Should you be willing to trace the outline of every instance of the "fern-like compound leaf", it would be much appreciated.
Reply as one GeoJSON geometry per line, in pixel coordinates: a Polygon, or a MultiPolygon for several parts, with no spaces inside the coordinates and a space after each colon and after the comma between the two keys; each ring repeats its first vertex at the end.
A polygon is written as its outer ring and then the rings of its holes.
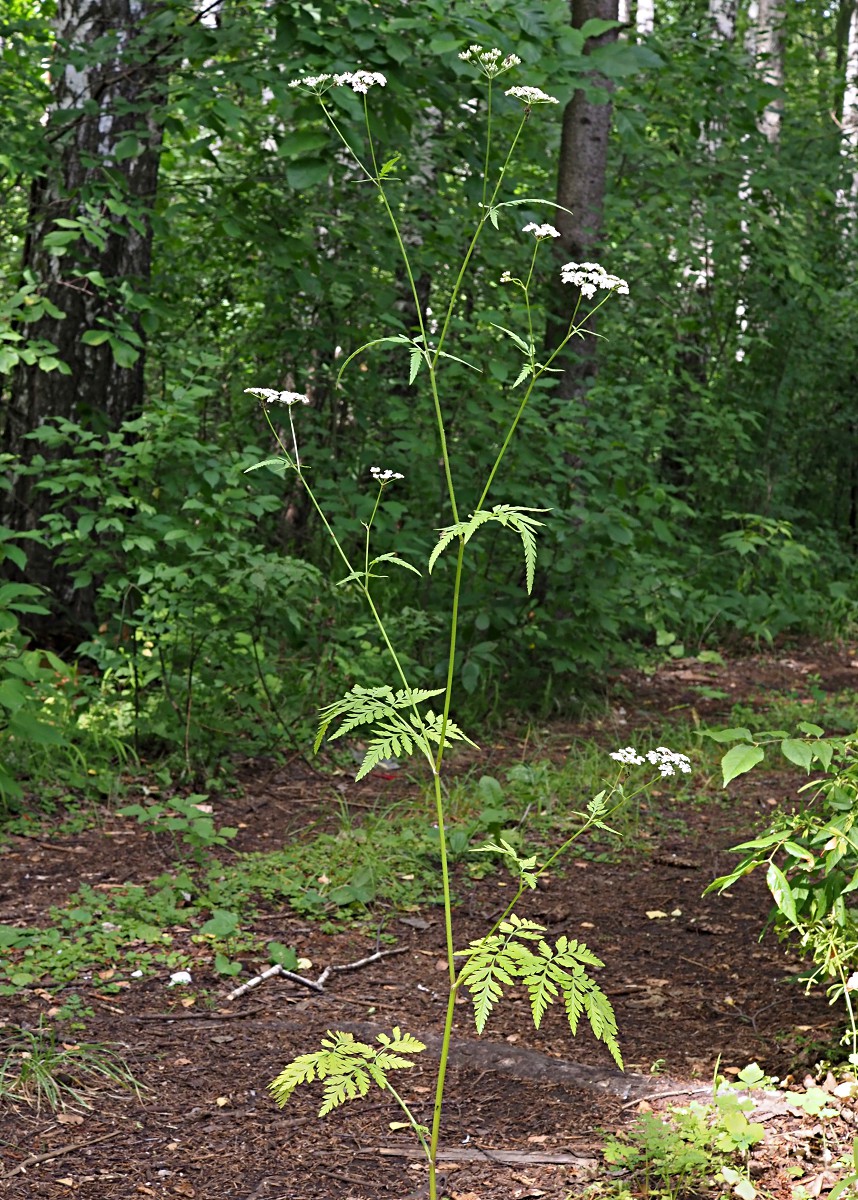
{"type": "Polygon", "coordinates": [[[357,684],[345,696],[322,709],[320,713],[320,724],[314,746],[316,753],[332,722],[339,718],[342,722],[331,736],[331,740],[338,738],[358,727],[391,717],[403,708],[407,709],[436,696],[443,694],[444,689],[400,689],[396,692],[388,685],[366,689],[357,684]]]}
{"type": "Polygon", "coordinates": [[[319,1116],[324,1116],[343,1103],[366,1095],[373,1081],[382,1089],[388,1088],[387,1075],[389,1071],[411,1068],[414,1064],[402,1055],[416,1053],[425,1049],[425,1045],[417,1039],[395,1027],[391,1035],[378,1034],[379,1047],[357,1041],[352,1034],[342,1031],[328,1032],[320,1050],[299,1056],[289,1064],[269,1086],[278,1105],[285,1105],[298,1085],[316,1080],[326,1080],[319,1116]]]}

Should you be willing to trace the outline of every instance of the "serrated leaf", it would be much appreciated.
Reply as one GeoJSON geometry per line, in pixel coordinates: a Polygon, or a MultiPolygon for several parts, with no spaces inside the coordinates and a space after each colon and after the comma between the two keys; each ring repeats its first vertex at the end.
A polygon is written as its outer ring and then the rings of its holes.
{"type": "Polygon", "coordinates": [[[410,352],[409,384],[413,384],[417,376],[424,361],[424,351],[418,347],[414,347],[410,352]]]}
{"type": "Polygon", "coordinates": [[[499,325],[493,322],[488,322],[491,326],[505,333],[523,353],[531,357],[535,349],[532,344],[528,343],[517,334],[505,327],[499,325]]]}

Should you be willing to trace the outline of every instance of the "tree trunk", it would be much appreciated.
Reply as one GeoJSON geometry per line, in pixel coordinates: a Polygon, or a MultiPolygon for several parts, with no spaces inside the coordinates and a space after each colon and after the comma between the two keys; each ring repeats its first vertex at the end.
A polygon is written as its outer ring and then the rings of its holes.
{"type": "Polygon", "coordinates": [[[850,230],[854,232],[855,227],[858,222],[858,164],[858,132],[858,3],[854,3],[848,27],[845,52],[845,85],[841,115],[841,126],[843,134],[842,153],[853,165],[850,191],[842,197],[848,212],[850,230]]]}
{"type": "MultiPolygon", "coordinates": [[[[556,226],[562,235],[555,248],[561,262],[595,260],[601,231],[606,183],[607,155],[612,116],[611,84],[593,71],[585,80],[586,86],[576,90],[565,108],[558,170],[556,226]]],[[[564,371],[556,393],[562,400],[581,396],[586,390],[587,382],[595,373],[595,337],[576,342],[574,353],[563,355],[564,371]]],[[[571,0],[571,24],[578,29],[589,19],[618,20],[618,0],[571,0]]],[[[553,297],[554,316],[548,330],[548,345],[555,346],[568,328],[568,314],[575,299],[567,285],[558,285],[553,297]]],[[[617,28],[585,42],[584,54],[617,39],[617,28]]]]}
{"type": "MultiPolygon", "coordinates": [[[[98,431],[114,428],[125,418],[140,411],[143,397],[143,332],[135,299],[149,279],[152,235],[148,216],[155,194],[162,132],[155,116],[163,88],[155,48],[145,23],[157,7],[155,0],[58,0],[54,22],[58,60],[52,71],[53,102],[44,122],[52,157],[49,167],[31,185],[28,228],[23,253],[23,272],[60,315],[45,315],[25,328],[28,337],[52,342],[69,373],[20,364],[12,378],[10,397],[0,431],[3,448],[26,466],[38,448],[27,436],[48,418],[67,417],[98,431]]],[[[11,492],[0,492],[0,522],[17,529],[35,529],[48,503],[30,476],[13,474],[11,492]]],[[[50,582],[50,560],[32,554],[29,578],[46,585],[50,582]]]]}
{"type": "MultiPolygon", "coordinates": [[[[785,0],[757,0],[755,51],[760,76],[766,82],[780,89],[784,86],[784,34],[785,0]]],[[[779,142],[783,110],[783,100],[779,98],[766,106],[759,123],[760,130],[773,145],[779,142]]]]}

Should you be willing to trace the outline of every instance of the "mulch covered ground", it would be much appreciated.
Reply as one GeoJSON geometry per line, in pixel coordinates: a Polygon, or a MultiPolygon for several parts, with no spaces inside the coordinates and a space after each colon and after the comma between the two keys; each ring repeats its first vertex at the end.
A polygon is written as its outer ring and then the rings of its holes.
{"type": "MultiPolygon", "coordinates": [[[[839,1011],[783,980],[800,966],[772,937],[757,941],[769,906],[762,879],[745,879],[729,897],[701,896],[707,882],[736,862],[725,850],[759,827],[790,780],[764,773],[751,775],[726,801],[714,781],[700,781],[709,798],[676,808],[666,787],[639,846],[611,864],[583,854],[527,899],[523,913],[546,924],[552,936],[580,937],[606,961],[599,981],[616,1007],[627,1073],[621,1075],[587,1029],[571,1040],[561,1012],[551,1010],[536,1034],[526,1004],[504,1001],[479,1040],[466,1003],[459,1008],[442,1139],[446,1195],[456,1200],[565,1200],[608,1175],[597,1152],[604,1133],[622,1128],[644,1106],[706,1099],[717,1064],[727,1074],[753,1061],[800,1088],[825,1043],[837,1042],[839,1011]]],[[[226,998],[237,981],[195,973],[192,1006],[162,978],[135,980],[119,994],[106,994],[98,977],[74,986],[97,1016],[87,1021],[85,1040],[119,1043],[144,1091],[141,1099],[109,1089],[91,1095],[92,1110],[46,1111],[0,1101],[0,1193],[15,1199],[71,1197],[87,1200],[144,1196],[300,1200],[400,1200],[426,1194],[424,1168],[407,1133],[390,1127],[400,1115],[379,1091],[318,1121],[319,1091],[301,1088],[284,1111],[276,1108],[265,1087],[291,1057],[315,1047],[328,1028],[350,1029],[363,1035],[400,1025],[429,1044],[424,1063],[399,1079],[424,1121],[431,1117],[434,1054],[445,1006],[442,914],[432,908],[388,922],[398,953],[329,977],[321,993],[276,976],[233,1001],[226,998]]],[[[557,756],[574,737],[601,732],[608,748],[633,742],[635,726],[669,713],[716,722],[736,699],[762,703],[775,691],[852,688],[858,679],[850,650],[828,648],[718,666],[680,661],[647,678],[625,676],[608,714],[594,723],[545,731],[549,752],[557,756]]],[[[145,881],[165,869],[144,830],[111,817],[104,828],[69,837],[10,840],[0,860],[0,922],[26,926],[86,881],[93,886],[145,881]]],[[[759,1114],[768,1136],[754,1156],[756,1181],[776,1200],[787,1200],[796,1181],[823,1195],[835,1183],[826,1162],[853,1138],[851,1101],[835,1100],[841,1112],[823,1138],[819,1123],[770,1098],[759,1114]]],[[[243,797],[219,808],[220,819],[245,825],[238,848],[270,848],[296,835],[330,805],[330,786],[299,762],[278,770],[247,767],[243,797]]],[[[307,976],[369,956],[378,948],[373,931],[328,934],[287,910],[260,914],[257,931],[295,948],[313,964],[307,976]]],[[[460,944],[483,933],[502,905],[497,878],[461,887],[456,936],[460,944]]],[[[0,1025],[35,1027],[57,999],[33,987],[0,1002],[0,1025]]],[[[372,779],[349,787],[348,796],[368,804],[382,785],[372,779]]]]}

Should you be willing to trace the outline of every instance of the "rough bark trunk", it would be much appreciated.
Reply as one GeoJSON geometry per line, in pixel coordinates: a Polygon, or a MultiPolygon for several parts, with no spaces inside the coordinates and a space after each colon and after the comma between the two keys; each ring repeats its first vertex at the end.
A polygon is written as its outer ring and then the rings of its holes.
{"type": "MultiPolygon", "coordinates": [[[[48,340],[57,347],[57,356],[71,369],[69,374],[21,365],[14,374],[0,434],[3,448],[26,466],[38,447],[26,436],[50,417],[68,417],[98,431],[116,427],[124,418],[139,411],[143,395],[143,333],[132,293],[145,288],[150,272],[152,230],[147,216],[155,197],[161,136],[156,114],[162,86],[156,48],[145,23],[158,6],[155,0],[59,0],[54,20],[58,61],[52,81],[54,101],[44,119],[53,157],[47,171],[32,182],[28,228],[21,268],[37,282],[38,291],[64,314],[61,318],[47,315],[27,327],[28,337],[48,340]],[[79,220],[89,233],[59,248],[48,235],[59,230],[70,234],[79,220]],[[95,345],[80,340],[88,330],[115,339],[95,345]]],[[[48,498],[34,487],[36,480],[13,470],[11,492],[0,492],[0,522],[19,530],[37,527],[48,498]]],[[[50,585],[50,558],[31,555],[30,576],[35,582],[50,585]]]]}
{"type": "MultiPolygon", "coordinates": [[[[606,180],[608,142],[612,122],[611,84],[594,72],[585,88],[576,89],[564,112],[558,171],[556,225],[561,234],[556,249],[560,262],[595,260],[602,225],[606,180]]],[[[587,382],[595,372],[595,338],[576,342],[574,356],[570,352],[565,358],[557,393],[562,400],[580,396],[586,391],[587,382]]],[[[571,0],[571,24],[578,29],[589,19],[618,20],[618,0],[571,0]]],[[[563,293],[558,287],[553,299],[557,318],[549,324],[548,339],[550,345],[556,345],[569,326],[562,314],[569,311],[570,299],[568,286],[563,293]]],[[[618,38],[616,28],[590,40],[585,43],[585,54],[618,38]]]]}

